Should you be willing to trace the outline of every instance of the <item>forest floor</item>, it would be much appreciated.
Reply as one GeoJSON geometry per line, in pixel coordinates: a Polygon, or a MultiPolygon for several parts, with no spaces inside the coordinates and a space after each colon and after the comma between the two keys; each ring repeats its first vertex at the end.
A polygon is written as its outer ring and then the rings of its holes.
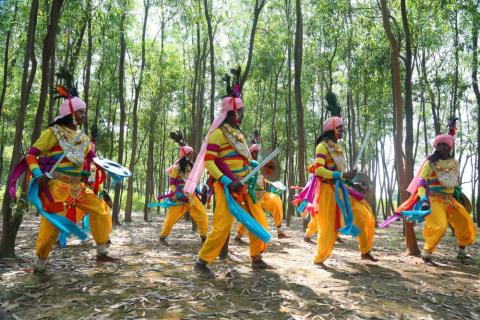
{"type": "MultiPolygon", "coordinates": [[[[31,272],[34,255],[34,243],[39,219],[33,216],[25,217],[17,239],[17,258],[0,260],[0,319],[480,319],[480,260],[467,266],[456,261],[455,241],[449,231],[439,246],[436,256],[439,267],[428,266],[422,263],[420,258],[406,256],[403,252],[404,245],[399,224],[388,230],[377,229],[374,255],[382,260],[376,263],[361,261],[355,239],[342,237],[344,243],[337,243],[332,256],[326,263],[326,268],[315,266],[312,261],[316,246],[304,242],[300,218],[295,218],[287,231],[291,238],[278,240],[275,233],[264,259],[276,269],[256,272],[251,270],[247,247],[230,242],[231,259],[219,261],[210,267],[219,276],[214,280],[205,280],[192,272],[193,263],[200,248],[200,237],[190,231],[190,223],[183,220],[177,224],[169,238],[170,247],[159,245],[158,238],[164,216],[153,216],[153,222],[132,222],[113,229],[111,255],[121,258],[121,263],[96,265],[93,239],[83,243],[71,239],[67,249],[55,248],[51,255],[49,267],[50,280],[42,281],[31,272]]],[[[480,253],[478,241],[470,250],[478,259],[480,253]]],[[[419,245],[424,245],[418,231],[419,245]]]]}

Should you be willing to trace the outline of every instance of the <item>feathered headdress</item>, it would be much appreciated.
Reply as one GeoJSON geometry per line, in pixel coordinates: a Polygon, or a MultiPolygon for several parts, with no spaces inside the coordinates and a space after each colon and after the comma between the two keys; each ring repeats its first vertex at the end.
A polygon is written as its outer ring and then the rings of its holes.
{"type": "Polygon", "coordinates": [[[335,116],[341,117],[341,108],[338,102],[336,94],[330,91],[326,94],[325,99],[327,103],[327,111],[329,111],[332,117],[335,116]]]}

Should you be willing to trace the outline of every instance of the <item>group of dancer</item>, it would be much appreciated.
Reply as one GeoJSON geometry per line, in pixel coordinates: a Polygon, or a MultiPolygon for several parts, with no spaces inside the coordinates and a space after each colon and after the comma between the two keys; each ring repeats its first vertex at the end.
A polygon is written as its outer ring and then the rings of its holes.
{"type": "MultiPolygon", "coordinates": [[[[273,267],[262,259],[270,237],[266,212],[272,214],[279,239],[288,237],[282,229],[283,211],[282,200],[277,194],[264,190],[269,181],[263,177],[257,160],[261,146],[257,143],[249,147],[241,126],[246,109],[242,100],[238,69],[232,86],[227,76],[227,95],[222,99],[220,112],[214,120],[194,161],[195,151],[187,144],[179,133],[172,133],[172,137],[179,145],[179,157],[167,170],[169,177],[169,192],[159,198],[161,206],[169,208],[159,237],[162,244],[168,245],[167,239],[175,223],[188,211],[197,226],[202,244],[193,269],[204,277],[215,277],[208,265],[216,260],[230,236],[234,222],[238,221],[235,239],[239,242],[244,234],[248,233],[252,269],[268,269],[273,267]],[[207,212],[199,196],[199,187],[205,168],[208,175],[208,186],[214,197],[214,208],[210,231],[207,212]]],[[[77,217],[72,212],[88,213],[90,229],[97,246],[97,261],[117,261],[107,254],[112,224],[108,200],[99,196],[98,187],[105,179],[105,169],[97,165],[95,177],[88,183],[96,155],[94,145],[78,127],[85,122],[86,104],[77,95],[76,90],[71,86],[59,91],[65,99],[59,110],[59,115],[28,151],[11,175],[10,196],[16,197],[15,182],[23,171],[27,172],[28,198],[42,215],[36,243],[35,273],[45,272],[47,258],[61,233],[72,233],[84,239],[86,234],[76,228],[77,217]]],[[[330,257],[339,233],[357,238],[361,260],[378,261],[372,254],[375,226],[375,219],[370,206],[361,193],[351,186],[358,172],[353,168],[348,171],[344,149],[339,142],[344,134],[344,121],[334,107],[331,116],[323,122],[323,133],[316,139],[315,160],[308,168],[310,180],[296,197],[297,210],[310,218],[305,240],[309,242],[314,233],[318,233],[317,248],[314,263],[321,266],[330,257]]],[[[422,258],[427,263],[433,263],[432,254],[446,231],[448,224],[452,225],[459,249],[457,257],[463,261],[469,258],[464,249],[475,241],[476,230],[470,215],[458,200],[456,189],[460,182],[458,162],[454,158],[454,132],[435,137],[433,154],[427,157],[410,186],[411,197],[395,211],[395,215],[385,225],[403,216],[418,221],[424,221],[423,233],[425,242],[422,258]]]]}

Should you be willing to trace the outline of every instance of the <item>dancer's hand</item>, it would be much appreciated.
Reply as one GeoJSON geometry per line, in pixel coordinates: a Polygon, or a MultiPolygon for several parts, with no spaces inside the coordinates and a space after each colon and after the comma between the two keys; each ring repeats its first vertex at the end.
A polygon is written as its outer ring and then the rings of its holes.
{"type": "Polygon", "coordinates": [[[421,207],[422,211],[425,211],[430,209],[430,203],[427,201],[422,201],[422,205],[421,207]]]}
{"type": "Polygon", "coordinates": [[[231,193],[239,193],[242,189],[245,186],[239,181],[234,181],[229,185],[229,189],[231,193]]]}
{"type": "Polygon", "coordinates": [[[356,170],[352,170],[350,171],[345,172],[342,174],[342,178],[346,180],[351,180],[356,176],[357,172],[356,170]]]}
{"type": "Polygon", "coordinates": [[[50,180],[45,174],[42,174],[38,179],[39,188],[40,190],[44,190],[48,189],[48,184],[50,180]]]}

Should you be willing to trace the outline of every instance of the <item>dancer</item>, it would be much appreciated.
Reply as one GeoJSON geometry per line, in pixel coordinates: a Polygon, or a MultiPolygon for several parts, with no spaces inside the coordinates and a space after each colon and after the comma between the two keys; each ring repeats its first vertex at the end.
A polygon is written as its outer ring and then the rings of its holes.
{"type": "Polygon", "coordinates": [[[210,129],[185,187],[186,192],[192,193],[200,179],[204,166],[215,181],[213,185],[215,196],[215,208],[212,223],[212,229],[199,253],[194,269],[197,273],[210,278],[216,275],[206,266],[217,258],[232,228],[234,217],[242,219],[249,229],[251,265],[254,269],[273,268],[263,261],[261,255],[265,250],[267,245],[264,241],[269,241],[270,235],[265,230],[268,224],[265,214],[260,206],[259,202],[254,203],[250,194],[245,192],[245,187],[239,179],[245,176],[256,163],[252,161],[244,135],[240,128],[244,115],[244,105],[240,95],[240,70],[235,70],[236,81],[232,90],[229,75],[225,78],[227,85],[227,96],[222,99],[222,107],[221,112],[214,121],[210,129]],[[256,235],[263,236],[264,242],[253,233],[258,226],[256,235]]]}
{"type": "Polygon", "coordinates": [[[317,228],[318,232],[317,253],[314,259],[315,264],[322,265],[331,255],[338,232],[358,237],[359,249],[361,253],[361,258],[372,261],[379,261],[370,254],[373,244],[375,220],[370,207],[362,195],[345,186],[342,180],[352,180],[356,174],[355,170],[345,171],[346,167],[345,154],[344,150],[338,142],[343,136],[344,131],[343,120],[339,115],[340,109],[333,93],[328,93],[326,99],[333,116],[325,120],[323,124],[323,134],[317,138],[316,156],[314,166],[315,177],[311,179],[305,189],[299,195],[300,199],[310,201],[310,213],[317,216],[317,228]],[[343,214],[343,228],[342,226],[342,218],[343,214]]]}
{"type": "Polygon", "coordinates": [[[411,197],[395,210],[396,214],[382,225],[383,228],[396,219],[401,214],[421,222],[424,216],[425,224],[423,230],[423,234],[425,241],[422,259],[425,263],[435,265],[432,255],[446,231],[449,224],[453,227],[454,233],[457,240],[458,250],[457,259],[465,263],[472,259],[466,252],[466,247],[472,245],[476,236],[476,228],[470,215],[460,202],[459,193],[456,189],[460,183],[459,163],[454,157],[454,138],[455,128],[450,122],[450,134],[442,134],[437,136],[432,144],[435,150],[424,162],[417,174],[410,184],[407,190],[412,193],[411,197]]]}
{"type": "MultiPolygon", "coordinates": [[[[282,229],[283,215],[283,206],[281,198],[277,194],[270,192],[265,191],[265,184],[269,184],[271,183],[262,176],[264,175],[260,175],[257,181],[261,182],[258,185],[259,190],[257,193],[257,199],[259,199],[260,205],[264,211],[269,212],[273,219],[277,230],[277,235],[279,239],[289,238],[282,229]]],[[[240,222],[237,226],[237,233],[234,239],[238,242],[244,242],[241,240],[247,229],[240,222]]],[[[253,144],[249,149],[251,155],[254,160],[257,160],[259,151],[260,151],[261,147],[259,144],[253,144]]]]}
{"type": "Polygon", "coordinates": [[[170,193],[160,198],[168,197],[168,210],[160,236],[160,244],[168,245],[166,239],[170,233],[175,223],[188,211],[194,221],[197,225],[202,243],[205,242],[208,229],[208,218],[207,213],[201,201],[195,193],[187,196],[183,191],[186,179],[191,171],[193,164],[190,158],[193,153],[193,149],[186,144],[181,133],[177,132],[171,132],[169,136],[179,144],[179,158],[166,171],[169,175],[169,183],[170,193]]]}
{"type": "MultiPolygon", "coordinates": [[[[97,262],[110,262],[118,260],[107,255],[107,244],[111,230],[111,215],[106,203],[97,197],[91,189],[87,188],[81,179],[91,174],[82,170],[85,160],[89,164],[95,155],[91,147],[89,139],[82,131],[77,130],[77,125],[83,125],[86,118],[86,103],[79,98],[76,89],[72,86],[71,77],[67,77],[67,87],[57,86],[58,93],[65,98],[59,109],[59,114],[28,151],[26,156],[16,167],[16,173],[20,173],[26,164],[28,171],[28,193],[29,199],[37,208],[42,215],[36,243],[36,258],[33,270],[38,273],[42,273],[46,270],[47,259],[59,235],[59,228],[72,231],[83,239],[87,238],[77,226],[63,216],[71,214],[76,215],[77,209],[90,214],[90,226],[93,237],[97,245],[97,262]]],[[[10,195],[15,199],[15,181],[20,175],[12,174],[15,178],[11,183],[10,195]]]]}

